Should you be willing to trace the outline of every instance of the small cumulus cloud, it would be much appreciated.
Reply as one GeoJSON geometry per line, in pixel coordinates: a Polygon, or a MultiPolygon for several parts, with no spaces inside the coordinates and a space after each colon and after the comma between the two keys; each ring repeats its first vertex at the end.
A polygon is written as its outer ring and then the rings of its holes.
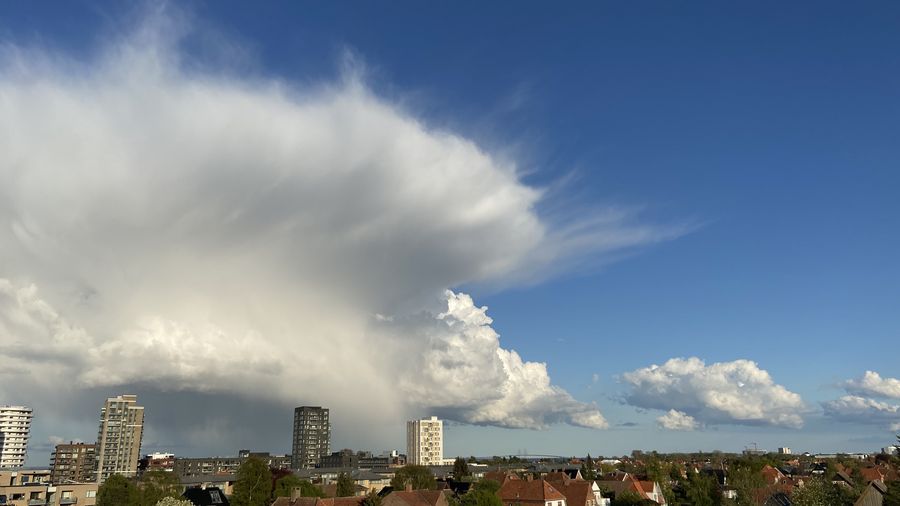
{"type": "Polygon", "coordinates": [[[846,395],[835,400],[822,403],[825,415],[840,421],[855,423],[894,426],[900,422],[900,406],[891,404],[860,396],[846,395]]]}
{"type": "Polygon", "coordinates": [[[698,357],[686,358],[673,358],[661,365],[655,365],[622,374],[622,378],[629,389],[625,397],[626,402],[639,408],[672,410],[691,416],[694,420],[704,424],[731,423],[735,424],[780,426],[796,428],[803,426],[801,414],[804,410],[804,403],[799,395],[774,382],[768,372],[762,369],[754,362],[747,360],[738,360],[707,365],[698,357]]]}
{"type": "Polygon", "coordinates": [[[845,381],[842,385],[847,392],[854,395],[900,399],[900,379],[886,377],[882,377],[879,373],[872,371],[866,371],[862,377],[845,381]]]}
{"type": "Polygon", "coordinates": [[[683,412],[672,409],[665,414],[657,418],[658,426],[663,429],[681,431],[692,431],[699,428],[699,423],[691,416],[683,412]]]}
{"type": "Polygon", "coordinates": [[[878,400],[875,398],[888,399],[900,399],[900,379],[885,377],[874,371],[866,371],[863,376],[845,381],[841,385],[848,394],[831,401],[823,402],[822,406],[825,416],[843,422],[873,425],[885,425],[893,431],[900,428],[900,406],[887,401],[878,400]]]}

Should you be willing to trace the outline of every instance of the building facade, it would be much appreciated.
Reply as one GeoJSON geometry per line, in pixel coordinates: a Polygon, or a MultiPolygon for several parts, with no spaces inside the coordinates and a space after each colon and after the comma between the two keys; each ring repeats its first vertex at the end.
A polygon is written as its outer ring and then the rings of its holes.
{"type": "Polygon", "coordinates": [[[442,422],[435,415],[427,419],[407,421],[407,460],[409,464],[420,465],[443,465],[443,431],[442,422]]]}
{"type": "Polygon", "coordinates": [[[126,477],[134,477],[137,473],[143,430],[144,408],[137,405],[137,399],[135,395],[123,395],[107,399],[101,411],[97,445],[96,483],[101,484],[110,476],[114,474],[120,474],[126,477]]]}
{"type": "Polygon", "coordinates": [[[60,484],[50,483],[50,470],[32,470],[10,471],[0,471],[0,504],[10,506],[95,506],[98,489],[98,485],[94,483],[60,484]]]}
{"type": "Polygon", "coordinates": [[[97,444],[76,443],[71,442],[57,445],[51,455],[50,467],[51,471],[51,482],[55,484],[95,482],[95,473],[97,444]]]}
{"type": "Polygon", "coordinates": [[[292,464],[292,469],[308,469],[315,468],[321,458],[330,454],[330,432],[329,409],[316,406],[302,406],[295,408],[293,429],[292,464]]]}
{"type": "Polygon", "coordinates": [[[30,428],[33,414],[31,408],[23,406],[0,406],[0,469],[9,469],[20,468],[25,465],[30,428]]]}

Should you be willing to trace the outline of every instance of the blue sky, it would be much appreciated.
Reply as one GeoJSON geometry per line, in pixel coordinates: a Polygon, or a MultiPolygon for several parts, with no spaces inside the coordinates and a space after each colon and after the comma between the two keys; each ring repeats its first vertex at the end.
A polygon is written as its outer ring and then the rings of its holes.
{"type": "MultiPolygon", "coordinates": [[[[872,370],[889,379],[900,376],[896,343],[900,341],[900,113],[900,7],[896,3],[780,2],[729,3],[601,2],[564,4],[457,2],[438,5],[409,2],[195,2],[183,7],[191,29],[181,45],[193,64],[260,79],[277,78],[301,87],[339,80],[348,53],[365,68],[363,80],[373,93],[433,128],[454,132],[499,157],[514,160],[530,187],[559,187],[553,201],[576,214],[613,206],[638,210],[640,222],[655,224],[691,223],[693,228],[679,237],[621,251],[615,261],[585,262],[543,281],[499,289],[473,282],[451,287],[472,294],[477,305],[487,305],[503,347],[516,350],[526,360],[545,362],[552,381],[580,401],[596,402],[612,428],[603,431],[560,425],[541,431],[461,425],[448,428],[448,452],[467,454],[531,452],[617,454],[636,448],[668,450],[739,450],[752,441],[768,448],[785,445],[801,450],[872,450],[892,441],[888,424],[855,423],[824,417],[820,405],[846,394],[839,384],[872,370]],[[698,357],[708,364],[752,359],[780,385],[800,395],[808,408],[803,429],[710,422],[699,431],[663,431],[654,421],[663,411],[627,405],[621,375],[678,357],[698,357]]],[[[80,60],[129,29],[147,8],[144,4],[7,2],[0,5],[0,39],[15,45],[38,45],[80,60]]],[[[335,445],[363,444],[337,433],[335,445]]]]}

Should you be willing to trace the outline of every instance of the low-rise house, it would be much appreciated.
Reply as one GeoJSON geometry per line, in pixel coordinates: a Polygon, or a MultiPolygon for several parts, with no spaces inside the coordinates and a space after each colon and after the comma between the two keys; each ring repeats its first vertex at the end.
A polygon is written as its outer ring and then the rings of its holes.
{"type": "Polygon", "coordinates": [[[403,491],[393,491],[382,499],[382,506],[449,506],[447,498],[443,492],[436,490],[407,490],[403,491]]]}
{"type": "Polygon", "coordinates": [[[615,474],[615,479],[610,479],[598,480],[596,483],[601,490],[605,490],[612,494],[614,499],[627,492],[632,492],[642,499],[650,499],[646,492],[644,485],[632,475],[628,473],[615,474]]]}
{"type": "Polygon", "coordinates": [[[517,474],[512,472],[506,471],[489,471],[484,473],[482,479],[494,481],[502,485],[506,483],[509,480],[518,480],[520,479],[517,474]]]}
{"type": "Polygon", "coordinates": [[[499,494],[504,506],[567,506],[567,499],[562,493],[545,480],[542,479],[538,480],[508,480],[500,487],[499,494]]]}
{"type": "Polygon", "coordinates": [[[548,475],[551,479],[547,479],[548,482],[565,496],[568,506],[608,506],[609,500],[602,497],[601,488],[593,481],[569,479],[566,475],[559,475],[562,473],[554,475],[548,475]]]}
{"type": "Polygon", "coordinates": [[[645,497],[653,501],[662,506],[665,506],[667,503],[661,487],[658,482],[652,481],[640,480],[639,482],[645,497]]]}
{"type": "Polygon", "coordinates": [[[195,506],[229,506],[229,501],[224,491],[216,487],[209,487],[204,489],[198,488],[192,488],[185,491],[182,497],[188,500],[195,506]]]}
{"type": "Polygon", "coordinates": [[[872,480],[854,504],[854,506],[883,506],[884,502],[884,496],[887,492],[887,487],[881,480],[872,480]]]}
{"type": "Polygon", "coordinates": [[[232,495],[234,486],[237,478],[235,474],[219,474],[215,475],[203,475],[184,477],[179,478],[181,484],[186,490],[193,489],[197,489],[204,490],[214,488],[218,489],[227,495],[232,495]]]}
{"type": "Polygon", "coordinates": [[[271,506],[361,506],[364,497],[321,498],[307,497],[279,497],[273,502],[271,506]]]}
{"type": "Polygon", "coordinates": [[[838,471],[831,477],[831,483],[833,484],[842,486],[848,488],[853,488],[854,485],[853,480],[846,472],[842,471],[838,471]]]}
{"type": "Polygon", "coordinates": [[[867,467],[859,469],[859,473],[864,483],[868,484],[874,481],[879,481],[884,482],[885,480],[886,473],[877,467],[867,467]]]}
{"type": "MultiPolygon", "coordinates": [[[[329,483],[331,484],[320,485],[320,488],[328,498],[335,498],[337,495],[337,483],[329,483]]],[[[364,496],[370,491],[367,487],[356,484],[354,484],[354,492],[353,496],[364,496]]]]}

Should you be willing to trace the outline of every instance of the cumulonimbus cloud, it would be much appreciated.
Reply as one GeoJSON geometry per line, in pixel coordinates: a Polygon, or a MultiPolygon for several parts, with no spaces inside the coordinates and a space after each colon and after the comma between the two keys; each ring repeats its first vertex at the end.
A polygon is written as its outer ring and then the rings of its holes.
{"type": "Polygon", "coordinates": [[[577,257],[599,257],[678,236],[685,228],[646,226],[623,211],[586,215],[582,221],[562,225],[538,213],[543,191],[523,183],[514,164],[491,156],[470,139],[431,128],[406,111],[372,94],[358,79],[304,89],[277,79],[247,79],[225,72],[199,70],[185,62],[164,24],[106,45],[96,56],[75,60],[56,52],[6,44],[0,60],[0,358],[20,373],[15,384],[0,380],[0,394],[24,396],[37,388],[72,393],[84,388],[141,383],[172,390],[225,391],[293,403],[313,401],[395,423],[396,418],[435,409],[458,421],[518,427],[542,427],[555,421],[602,428],[606,422],[594,406],[579,402],[551,382],[543,364],[525,361],[514,351],[502,348],[486,314],[464,295],[445,291],[459,285],[532,279],[550,266],[577,257]]]}
{"type": "Polygon", "coordinates": [[[767,371],[760,369],[756,363],[748,360],[738,360],[707,365],[698,358],[692,357],[687,359],[673,358],[661,365],[655,365],[622,374],[622,378],[629,389],[625,398],[629,404],[643,408],[667,410],[676,410],[706,424],[725,423],[801,427],[803,423],[801,414],[805,411],[804,404],[800,396],[775,383],[767,371]]]}

